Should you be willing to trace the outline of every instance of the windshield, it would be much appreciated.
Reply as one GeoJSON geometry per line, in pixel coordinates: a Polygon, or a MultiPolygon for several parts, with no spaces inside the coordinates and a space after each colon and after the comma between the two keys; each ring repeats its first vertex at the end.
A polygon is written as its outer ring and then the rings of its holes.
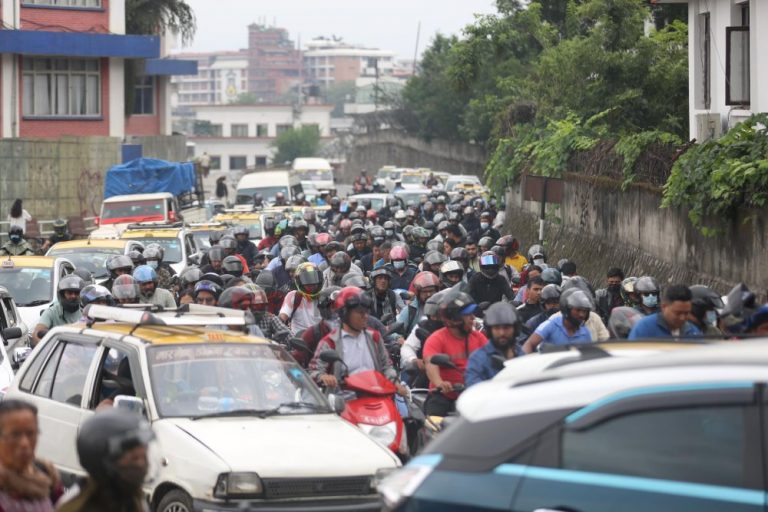
{"type": "Polygon", "coordinates": [[[420,184],[422,183],[422,179],[421,175],[415,175],[410,174],[406,175],[403,175],[402,179],[402,183],[405,184],[420,184]]]}
{"type": "Polygon", "coordinates": [[[72,262],[77,269],[85,269],[92,273],[93,277],[97,279],[104,279],[110,276],[105,264],[107,259],[113,256],[124,254],[123,250],[119,248],[98,248],[90,247],[57,249],[54,247],[48,254],[49,256],[65,258],[72,262]]]}
{"type": "Polygon", "coordinates": [[[135,222],[162,220],[165,218],[164,204],[164,199],[153,199],[136,201],[107,203],[103,204],[101,219],[101,223],[106,224],[112,223],[135,222]]]}
{"type": "Polygon", "coordinates": [[[18,306],[22,307],[38,305],[52,302],[53,296],[52,269],[48,268],[2,268],[0,271],[0,286],[7,288],[9,292],[16,302],[18,306]]]}
{"type": "Polygon", "coordinates": [[[261,194],[263,200],[269,203],[274,202],[277,193],[281,192],[285,195],[286,201],[290,198],[287,186],[273,186],[271,187],[252,188],[238,189],[236,200],[237,204],[253,204],[253,195],[257,193],[261,194]]]}
{"type": "Polygon", "coordinates": [[[210,414],[243,410],[269,411],[287,403],[305,403],[308,407],[281,409],[280,414],[301,414],[328,412],[328,403],[305,371],[281,348],[267,344],[245,344],[220,343],[159,346],[152,346],[147,349],[148,364],[155,401],[160,417],[196,417],[210,414]]]}
{"type": "Polygon", "coordinates": [[[458,185],[463,184],[473,185],[474,184],[480,184],[479,180],[462,179],[460,180],[448,180],[446,187],[446,191],[453,191],[458,185]]]}
{"type": "Polygon", "coordinates": [[[397,197],[403,201],[406,206],[410,201],[419,204],[420,196],[426,193],[422,191],[417,192],[403,193],[396,193],[397,197]]]}
{"type": "Polygon", "coordinates": [[[389,177],[391,172],[393,172],[389,169],[380,169],[377,174],[377,178],[380,179],[385,179],[389,177]]]}
{"type": "Polygon", "coordinates": [[[171,237],[141,237],[141,242],[145,247],[150,244],[155,243],[159,244],[164,250],[163,262],[171,264],[182,262],[182,253],[180,241],[177,237],[169,238],[171,237]]]}
{"type": "Polygon", "coordinates": [[[296,171],[301,180],[308,181],[333,181],[333,176],[331,170],[299,170],[301,171],[296,171]]]}

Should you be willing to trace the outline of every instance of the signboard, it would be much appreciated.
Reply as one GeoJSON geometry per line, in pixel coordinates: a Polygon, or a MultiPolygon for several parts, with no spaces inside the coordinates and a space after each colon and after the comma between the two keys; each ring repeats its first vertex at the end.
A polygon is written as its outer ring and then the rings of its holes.
{"type": "Polygon", "coordinates": [[[555,178],[530,175],[525,175],[524,180],[523,198],[527,201],[532,201],[561,204],[563,195],[563,180],[559,178],[555,178]]]}

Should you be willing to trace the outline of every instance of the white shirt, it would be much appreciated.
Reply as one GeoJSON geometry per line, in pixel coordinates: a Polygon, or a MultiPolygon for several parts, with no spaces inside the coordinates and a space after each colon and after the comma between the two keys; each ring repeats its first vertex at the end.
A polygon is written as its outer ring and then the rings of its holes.
{"type": "Polygon", "coordinates": [[[20,227],[23,233],[26,233],[26,225],[27,221],[32,220],[32,217],[27,210],[23,209],[21,217],[15,218],[8,215],[9,229],[13,227],[20,227]]]}
{"type": "Polygon", "coordinates": [[[295,313],[291,319],[294,303],[297,292],[295,290],[289,292],[285,297],[279,313],[284,314],[290,319],[290,328],[293,335],[308,328],[319,322],[322,318],[320,314],[315,301],[310,301],[303,297],[295,313]]]}
{"type": "Polygon", "coordinates": [[[361,332],[356,336],[342,330],[343,358],[348,368],[350,375],[363,371],[367,371],[375,369],[375,365],[370,350],[365,332],[361,332]]]}

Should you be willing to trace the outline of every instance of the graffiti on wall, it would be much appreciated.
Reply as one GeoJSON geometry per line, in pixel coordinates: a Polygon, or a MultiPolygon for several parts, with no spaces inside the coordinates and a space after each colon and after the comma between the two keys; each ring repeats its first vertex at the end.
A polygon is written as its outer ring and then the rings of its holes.
{"type": "Polygon", "coordinates": [[[84,169],[80,173],[77,186],[78,190],[79,209],[81,217],[99,216],[102,201],[103,179],[102,174],[98,171],[92,171],[88,169],[84,169]]]}

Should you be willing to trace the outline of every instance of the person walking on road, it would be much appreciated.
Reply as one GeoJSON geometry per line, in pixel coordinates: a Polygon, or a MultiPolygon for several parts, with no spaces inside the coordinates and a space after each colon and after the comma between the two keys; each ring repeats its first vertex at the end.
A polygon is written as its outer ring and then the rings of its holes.
{"type": "Polygon", "coordinates": [[[217,199],[225,203],[229,202],[228,201],[228,189],[226,183],[226,177],[221,175],[216,181],[216,188],[215,192],[217,199]]]}

